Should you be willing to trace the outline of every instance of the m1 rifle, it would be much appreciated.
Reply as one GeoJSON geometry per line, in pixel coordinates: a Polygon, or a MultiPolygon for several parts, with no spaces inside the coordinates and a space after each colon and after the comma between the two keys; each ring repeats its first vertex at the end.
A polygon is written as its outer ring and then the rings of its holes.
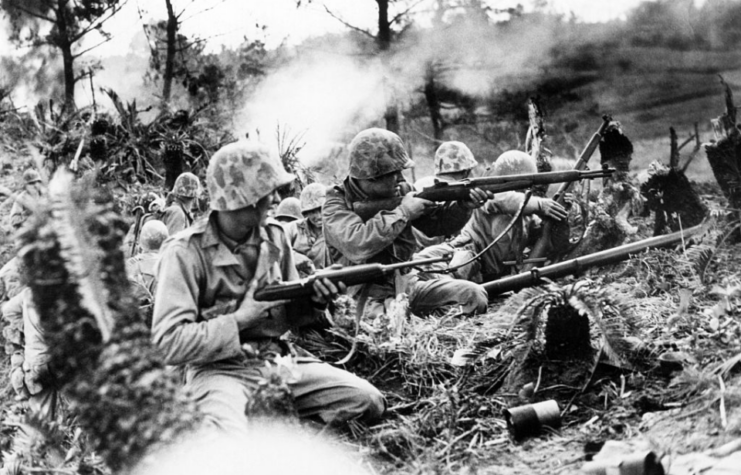
{"type": "Polygon", "coordinates": [[[700,236],[708,229],[710,222],[707,221],[693,227],[667,235],[658,236],[627,244],[614,248],[601,251],[547,266],[533,269],[486,283],[482,285],[487,291],[490,300],[500,294],[546,283],[545,279],[553,279],[581,272],[589,267],[612,264],[625,260],[631,256],[649,249],[673,246],[688,241],[691,237],[700,236]]]}
{"type": "MultiPolygon", "coordinates": [[[[464,200],[468,198],[472,189],[477,188],[494,193],[522,190],[538,185],[557,183],[570,183],[578,180],[610,177],[615,170],[610,168],[600,170],[573,170],[526,174],[472,178],[451,182],[440,181],[416,194],[415,197],[438,202],[446,202],[464,200]]],[[[402,197],[395,197],[387,199],[372,201],[357,202],[353,204],[353,211],[364,220],[369,219],[381,210],[392,210],[401,203],[402,197]]]]}
{"type": "Polygon", "coordinates": [[[348,286],[373,282],[391,274],[396,270],[440,262],[449,261],[452,255],[384,265],[377,263],[364,264],[334,269],[330,268],[322,270],[306,278],[298,280],[271,284],[255,291],[254,299],[258,301],[271,301],[295,299],[314,295],[313,283],[318,279],[326,278],[335,284],[341,282],[348,286]]]}

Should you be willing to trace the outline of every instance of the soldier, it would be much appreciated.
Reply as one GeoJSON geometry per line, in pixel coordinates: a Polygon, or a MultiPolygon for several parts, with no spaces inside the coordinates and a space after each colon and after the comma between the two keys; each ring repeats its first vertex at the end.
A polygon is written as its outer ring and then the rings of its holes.
{"type": "MultiPolygon", "coordinates": [[[[436,181],[450,182],[462,180],[468,178],[473,170],[478,164],[472,152],[464,143],[456,141],[448,141],[440,145],[436,151],[434,159],[434,171],[435,175],[422,178],[418,180],[414,183],[414,188],[418,191],[434,185],[436,181]]],[[[434,245],[440,244],[445,241],[446,236],[439,236],[429,237],[419,230],[413,227],[414,234],[421,249],[434,245]]]]}
{"type": "Polygon", "coordinates": [[[35,203],[42,195],[44,191],[43,183],[39,174],[35,169],[28,169],[23,173],[24,189],[16,198],[10,212],[10,222],[13,229],[15,230],[19,229],[31,213],[35,203]]]}
{"type": "Polygon", "coordinates": [[[197,177],[193,173],[186,172],[179,175],[176,180],[172,190],[173,200],[171,205],[165,208],[162,220],[167,227],[170,236],[178,232],[188,227],[193,223],[194,219],[192,212],[193,204],[200,194],[200,183],[197,177]]]}
{"type": "Polygon", "coordinates": [[[294,251],[307,257],[312,261],[315,269],[322,269],[331,265],[331,259],[327,250],[323,233],[322,218],[322,206],[326,198],[326,187],[318,183],[313,183],[306,186],[302,191],[300,197],[300,210],[304,218],[290,223],[284,227],[288,240],[294,251]]]}
{"type": "Polygon", "coordinates": [[[287,197],[281,201],[276,210],[275,213],[274,219],[280,223],[285,224],[302,219],[300,199],[293,197],[287,197]]]}
{"type": "MultiPolygon", "coordinates": [[[[565,219],[568,213],[561,205],[552,199],[532,196],[523,211],[524,218],[521,223],[516,223],[509,232],[478,259],[457,270],[453,276],[476,282],[483,282],[493,280],[509,273],[510,269],[504,262],[515,261],[521,257],[530,239],[540,222],[540,217],[548,217],[558,221],[565,219]]],[[[497,194],[482,207],[474,211],[472,218],[461,231],[460,235],[448,242],[428,248],[414,255],[415,259],[427,258],[456,252],[450,264],[451,267],[466,263],[481,252],[505,230],[524,201],[525,193],[511,191],[497,194]]],[[[538,173],[535,161],[528,153],[514,150],[503,153],[498,157],[490,173],[493,176],[501,176],[538,173]]]]}
{"type": "Polygon", "coordinates": [[[280,225],[267,217],[268,210],[280,198],[276,190],[294,180],[264,146],[244,141],[222,147],[210,160],[206,180],[210,198],[211,212],[185,231],[170,238],[163,247],[156,272],[157,280],[153,319],[153,341],[161,349],[167,363],[185,367],[187,385],[209,423],[222,430],[244,432],[247,427],[245,408],[250,396],[261,383],[287,366],[294,377],[288,380],[299,416],[327,423],[337,423],[357,418],[372,420],[382,416],[386,402],[380,392],[368,382],[350,373],[321,362],[280,338],[289,330],[324,320],[325,305],[344,287],[320,278],[314,285],[314,297],[287,302],[260,302],[252,299],[256,288],[281,280],[288,281],[298,279],[289,244],[280,225]]]}
{"type": "MultiPolygon", "coordinates": [[[[467,222],[473,209],[483,204],[490,195],[479,189],[472,190],[469,200],[441,205],[414,196],[414,191],[401,195],[400,188],[409,189],[409,184],[404,181],[402,170],[413,165],[399,136],[387,130],[372,128],[359,133],[349,145],[350,163],[349,175],[340,186],[336,186],[329,191],[323,209],[324,230],[328,248],[334,261],[343,264],[359,264],[369,262],[387,264],[410,260],[416,246],[416,241],[412,233],[412,225],[431,236],[454,234],[467,222]],[[358,207],[365,203],[376,201],[385,206],[366,219],[357,213],[358,207]]],[[[366,284],[353,290],[359,301],[359,311],[373,316],[385,312],[388,301],[394,299],[399,292],[408,292],[410,309],[416,313],[425,313],[450,305],[460,305],[465,313],[484,312],[487,306],[486,290],[476,284],[460,280],[425,280],[423,275],[408,274],[402,278],[390,278],[383,282],[366,284]]]]}
{"type": "Polygon", "coordinates": [[[159,256],[159,252],[162,244],[169,235],[167,228],[163,222],[158,220],[149,220],[142,227],[139,238],[139,244],[141,248],[141,252],[127,260],[127,272],[129,279],[135,286],[135,293],[138,297],[141,304],[146,304],[151,302],[154,289],[155,279],[155,266],[159,256]]]}

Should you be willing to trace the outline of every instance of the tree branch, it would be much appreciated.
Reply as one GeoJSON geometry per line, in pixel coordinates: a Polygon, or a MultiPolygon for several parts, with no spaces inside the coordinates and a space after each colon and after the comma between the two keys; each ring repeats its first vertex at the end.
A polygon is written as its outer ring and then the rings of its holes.
{"type": "Polygon", "coordinates": [[[112,39],[112,37],[108,37],[102,41],[101,42],[82,51],[77,53],[73,54],[73,58],[75,59],[102,45],[106,43],[112,39]]]}
{"type": "Polygon", "coordinates": [[[88,27],[82,30],[77,34],[70,39],[70,43],[74,43],[76,42],[91,31],[104,23],[108,20],[114,15],[126,4],[128,0],[124,0],[120,2],[112,5],[111,5],[103,11],[100,16],[89,24],[88,27]],[[102,17],[107,16],[104,18],[102,17]]]}
{"type": "Polygon", "coordinates": [[[52,18],[36,12],[34,12],[24,7],[20,4],[14,2],[13,5],[14,7],[30,16],[50,22],[55,23],[57,19],[52,18]]]}
{"type": "Polygon", "coordinates": [[[323,4],[322,5],[328,14],[335,19],[347,27],[360,33],[367,35],[370,39],[375,39],[374,35],[367,31],[350,24],[341,18],[336,15],[330,10],[329,10],[327,6],[323,4]]]}
{"type": "Polygon", "coordinates": [[[185,7],[177,16],[177,17],[180,22],[181,23],[186,21],[196,16],[204,13],[214,9],[221,4],[225,3],[226,0],[222,0],[217,4],[213,5],[198,12],[194,13],[188,17],[182,20],[180,20],[180,16],[184,13],[185,9],[185,7]]]}
{"type": "Polygon", "coordinates": [[[417,0],[405,10],[401,12],[395,16],[389,21],[389,25],[393,25],[396,22],[401,18],[406,15],[413,9],[418,5],[424,1],[425,0],[417,0]]]}

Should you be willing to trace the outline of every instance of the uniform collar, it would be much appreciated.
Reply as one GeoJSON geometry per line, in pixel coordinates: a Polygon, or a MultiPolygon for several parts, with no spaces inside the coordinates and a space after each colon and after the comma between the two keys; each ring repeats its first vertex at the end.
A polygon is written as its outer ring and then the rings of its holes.
{"type": "MultiPolygon", "coordinates": [[[[214,266],[222,266],[239,265],[240,262],[222,238],[215,220],[217,215],[210,211],[206,218],[198,223],[199,228],[195,229],[195,234],[202,233],[201,246],[204,249],[210,249],[212,257],[211,261],[214,266]]],[[[259,235],[260,238],[257,242],[261,251],[267,246],[267,251],[272,254],[280,249],[272,242],[265,226],[259,226],[259,235]]]]}

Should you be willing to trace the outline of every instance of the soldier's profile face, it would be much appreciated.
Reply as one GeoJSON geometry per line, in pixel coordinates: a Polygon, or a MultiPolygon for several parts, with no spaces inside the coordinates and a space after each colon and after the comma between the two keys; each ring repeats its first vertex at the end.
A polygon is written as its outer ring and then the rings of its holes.
{"type": "Polygon", "coordinates": [[[305,216],[310,223],[318,228],[322,228],[322,219],[321,208],[317,208],[307,212],[306,211],[305,216]]]}
{"type": "Polygon", "coordinates": [[[376,199],[389,198],[393,197],[397,195],[399,183],[403,182],[404,178],[401,171],[396,171],[371,179],[361,180],[361,187],[364,192],[368,194],[370,198],[376,199]]]}

